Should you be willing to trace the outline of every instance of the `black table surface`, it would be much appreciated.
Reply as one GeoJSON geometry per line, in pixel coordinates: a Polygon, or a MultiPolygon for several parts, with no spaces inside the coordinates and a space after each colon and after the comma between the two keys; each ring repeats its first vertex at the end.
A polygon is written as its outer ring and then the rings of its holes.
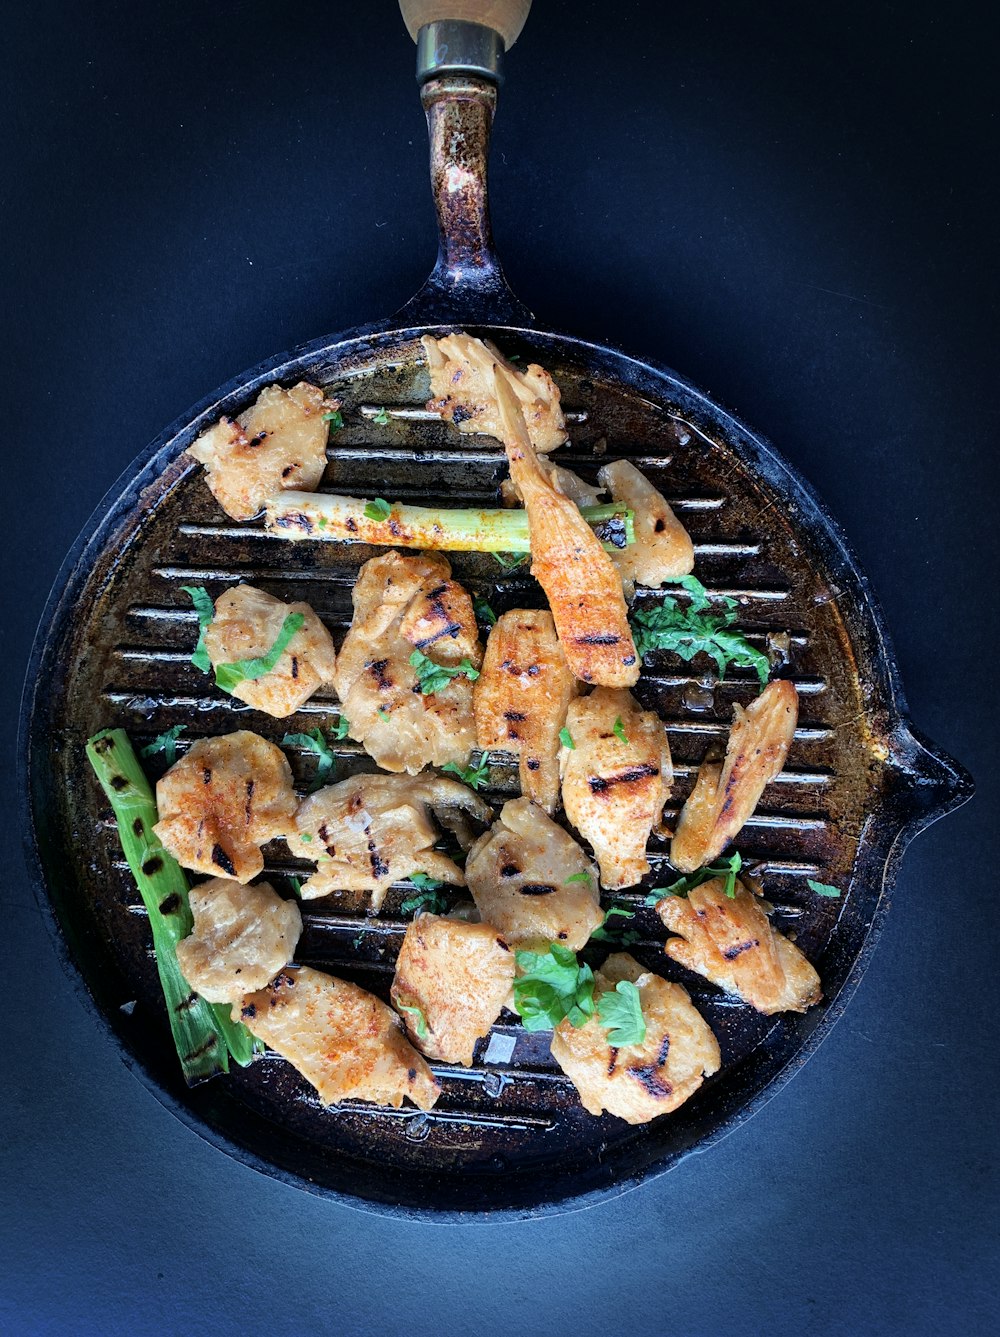
{"type": "Polygon", "coordinates": [[[129,1072],[59,966],[19,853],[13,763],[20,680],[41,606],[64,553],[110,483],[157,432],[213,387],[280,348],[392,312],[420,283],[434,256],[424,125],[413,81],[413,52],[391,0],[351,5],[225,0],[148,5],[43,1],[4,8],[3,233],[5,639],[4,804],[11,853],[0,889],[5,1016],[0,1237],[0,1330],[18,1334],[254,1333],[521,1334],[980,1334],[999,1330],[995,1135],[997,879],[996,579],[996,115],[987,5],[878,4],[538,2],[508,63],[494,143],[492,189],[497,240],[513,286],[548,323],[674,364],[763,431],[816,486],[846,527],[889,616],[915,722],[975,773],[978,797],[917,840],[905,858],[882,943],[846,1015],[804,1071],[740,1131],[653,1184],[585,1212],[518,1224],[432,1225],[368,1216],[262,1177],[211,1148],[167,1113],[129,1072]]]}

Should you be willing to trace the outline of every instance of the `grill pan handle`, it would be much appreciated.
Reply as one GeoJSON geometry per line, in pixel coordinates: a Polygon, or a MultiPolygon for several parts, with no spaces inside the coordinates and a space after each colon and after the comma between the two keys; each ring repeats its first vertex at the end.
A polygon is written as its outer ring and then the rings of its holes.
{"type": "Polygon", "coordinates": [[[526,325],[534,322],[532,312],[511,293],[494,249],[488,203],[487,172],[491,130],[495,112],[502,54],[517,39],[531,0],[452,0],[446,4],[431,0],[399,0],[409,29],[417,34],[418,78],[429,131],[431,184],[438,222],[439,244],[437,261],[425,284],[394,318],[409,325],[466,324],[526,325]],[[470,11],[482,15],[484,23],[467,21],[470,11]]]}

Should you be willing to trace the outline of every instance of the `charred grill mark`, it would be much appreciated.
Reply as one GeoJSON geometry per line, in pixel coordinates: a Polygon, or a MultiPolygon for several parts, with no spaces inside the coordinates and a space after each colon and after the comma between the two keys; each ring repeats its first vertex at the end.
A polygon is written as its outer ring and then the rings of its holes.
{"type": "MultiPolygon", "coordinates": [[[[298,529],[310,534],[314,531],[314,525],[312,521],[305,513],[288,513],[278,516],[274,522],[277,527],[298,529]]],[[[351,523],[347,521],[349,528],[351,523]]]]}
{"type": "Polygon", "coordinates": [[[299,661],[297,656],[293,655],[291,658],[291,676],[293,680],[297,680],[299,675],[299,661]]]}
{"type": "Polygon", "coordinates": [[[114,739],[108,735],[99,739],[92,745],[95,752],[102,755],[114,749],[114,739]]]}
{"type": "Polygon", "coordinates": [[[504,951],[509,953],[511,949],[507,943],[501,938],[497,936],[496,941],[497,945],[504,951]]]}
{"type": "Polygon", "coordinates": [[[378,851],[375,842],[373,838],[369,838],[367,847],[368,847],[370,863],[374,877],[379,878],[386,876],[389,872],[389,864],[383,860],[378,851]]]}
{"type": "Polygon", "coordinates": [[[385,673],[389,662],[387,658],[382,660],[372,661],[366,666],[368,670],[373,676],[377,686],[380,691],[384,691],[390,689],[393,685],[393,679],[385,673]]]}
{"type": "Polygon", "coordinates": [[[653,1065],[643,1065],[641,1066],[630,1066],[625,1070],[639,1082],[646,1092],[655,1098],[667,1098],[674,1092],[671,1084],[660,1077],[653,1065]]]}
{"type": "Polygon", "coordinates": [[[724,950],[722,954],[725,959],[729,961],[734,960],[745,952],[759,946],[759,940],[755,939],[751,939],[739,944],[735,945],[724,950]]]}
{"type": "Polygon", "coordinates": [[[512,877],[518,875],[521,871],[520,867],[516,863],[508,862],[501,867],[500,874],[503,878],[512,877]]]}
{"type": "Polygon", "coordinates": [[[212,770],[208,767],[203,767],[202,772],[202,780],[205,785],[210,785],[212,778],[212,770]]]}
{"type": "Polygon", "coordinates": [[[296,466],[292,465],[289,465],[281,470],[281,478],[286,479],[291,475],[293,471],[296,466]]]}
{"type": "Polygon", "coordinates": [[[589,777],[588,782],[591,792],[595,794],[604,793],[615,785],[624,784],[633,784],[660,774],[660,769],[657,765],[650,763],[643,763],[628,768],[616,775],[607,777],[593,776],[589,777]]]}
{"type": "Polygon", "coordinates": [[[457,404],[451,410],[451,419],[454,424],[458,425],[470,419],[474,416],[474,412],[462,405],[457,404]]]}
{"type": "Polygon", "coordinates": [[[574,643],[582,645],[601,646],[609,646],[618,644],[621,639],[618,635],[609,633],[595,633],[586,635],[573,637],[574,643]]]}
{"type": "Polygon", "coordinates": [[[128,782],[126,778],[120,775],[116,775],[110,778],[110,785],[115,791],[119,792],[128,787],[128,782]]]}
{"type": "Polygon", "coordinates": [[[526,883],[519,888],[520,894],[527,896],[542,896],[550,894],[555,891],[555,887],[549,884],[531,883],[526,883]]]}
{"type": "MultiPolygon", "coordinates": [[[[432,602],[439,601],[442,595],[448,591],[448,583],[442,583],[427,593],[428,600],[432,602]]],[[[440,608],[440,604],[437,606],[440,608]]]]}
{"type": "Polygon", "coordinates": [[[252,802],[255,786],[255,781],[251,778],[246,780],[245,791],[246,795],[244,809],[247,826],[252,822],[252,802]]]}
{"type": "Polygon", "coordinates": [[[509,721],[524,722],[527,717],[525,713],[513,710],[503,711],[503,718],[509,721]]]}
{"type": "Polygon", "coordinates": [[[661,533],[666,529],[666,523],[663,517],[658,517],[654,524],[654,532],[661,533]]]}
{"type": "Polygon", "coordinates": [[[461,623],[451,621],[447,623],[434,633],[415,642],[415,648],[423,650],[424,648],[445,637],[457,638],[462,629],[461,623]]]}
{"type": "Polygon", "coordinates": [[[161,870],[163,866],[163,861],[160,856],[154,855],[143,863],[140,870],[147,876],[153,876],[161,870]]]}
{"type": "Polygon", "coordinates": [[[256,1017],[257,1008],[255,1004],[252,1003],[245,1006],[241,1009],[241,1016],[246,1019],[252,1019],[256,1017]]]}
{"type": "Polygon", "coordinates": [[[141,837],[144,833],[144,825],[141,817],[137,817],[133,822],[132,827],[134,834],[141,837]]]}
{"type": "Polygon", "coordinates": [[[192,1061],[211,1051],[218,1045],[219,1041],[217,1036],[213,1035],[201,1046],[187,1054],[187,1060],[192,1061]]]}
{"type": "Polygon", "coordinates": [[[189,1009],[197,1001],[197,994],[192,991],[189,995],[180,1001],[175,1007],[175,1012],[180,1013],[189,1009]]]}
{"type": "Polygon", "coordinates": [[[622,661],[625,666],[630,666],[636,662],[636,655],[625,655],[622,661]]]}
{"type": "Polygon", "coordinates": [[[214,843],[212,850],[212,862],[217,866],[223,869],[229,876],[234,877],[236,872],[234,864],[224,849],[219,843],[214,843]]]}
{"type": "Polygon", "coordinates": [[[540,766],[540,762],[538,758],[529,758],[526,763],[527,769],[534,772],[538,770],[540,766]]]}
{"type": "Polygon", "coordinates": [[[181,904],[181,897],[176,893],[170,893],[160,904],[158,908],[162,914],[167,915],[174,913],[181,904]]]}
{"type": "Polygon", "coordinates": [[[595,532],[601,540],[620,550],[625,549],[628,545],[627,532],[624,518],[621,514],[616,514],[595,528],[595,532]]]}
{"type": "Polygon", "coordinates": [[[665,1065],[670,1046],[670,1039],[669,1035],[665,1035],[660,1047],[657,1060],[657,1066],[661,1067],[665,1065]]]}
{"type": "Polygon", "coordinates": [[[246,440],[245,444],[247,449],[255,449],[265,441],[270,434],[266,431],[262,430],[253,437],[246,440]]]}
{"type": "Polygon", "coordinates": [[[352,533],[356,533],[358,528],[356,520],[350,516],[346,519],[345,526],[347,530],[352,533]]]}

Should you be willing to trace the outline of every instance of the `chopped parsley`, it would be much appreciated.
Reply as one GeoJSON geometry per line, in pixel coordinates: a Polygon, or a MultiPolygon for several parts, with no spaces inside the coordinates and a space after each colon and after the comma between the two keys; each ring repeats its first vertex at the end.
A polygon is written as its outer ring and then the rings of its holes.
{"type": "Polygon", "coordinates": [[[305,619],[303,613],[289,613],[285,618],[278,636],[268,652],[263,656],[217,665],[215,672],[216,686],[229,693],[242,682],[256,680],[273,671],[291,640],[304,624],[305,619]]]}
{"type": "Polygon", "coordinates": [[[614,991],[607,991],[599,995],[597,1006],[598,1016],[601,1024],[608,1032],[608,1042],[613,1047],[642,1044],[646,1037],[646,1024],[642,1013],[640,993],[636,985],[629,980],[619,980],[614,991]]]}
{"type": "Polygon", "coordinates": [[[390,718],[390,712],[386,709],[382,708],[378,708],[376,712],[379,718],[385,722],[388,722],[390,718]]]}
{"type": "Polygon", "coordinates": [[[502,568],[506,570],[512,570],[522,565],[531,555],[527,552],[513,552],[507,553],[494,551],[491,555],[502,568]]]}
{"type": "Polygon", "coordinates": [[[454,762],[450,762],[441,767],[442,771],[454,774],[464,783],[478,792],[479,786],[487,781],[489,772],[489,753],[483,753],[478,763],[472,764],[465,768],[454,762]]]}
{"type": "Polygon", "coordinates": [[[316,772],[308,792],[312,793],[323,787],[334,770],[336,759],[321,730],[317,728],[309,733],[286,734],[282,740],[282,746],[298,746],[315,753],[318,758],[316,772]]]}
{"type": "Polygon", "coordinates": [[[842,892],[837,888],[831,885],[816,881],[812,879],[807,879],[807,886],[817,894],[824,897],[833,898],[839,898],[842,892]]]}
{"type": "Polygon", "coordinates": [[[350,729],[350,722],[342,713],[338,718],[336,725],[332,728],[331,732],[333,737],[338,740],[342,740],[347,737],[350,729]]]}
{"type": "Polygon", "coordinates": [[[620,917],[627,920],[635,919],[634,913],[619,907],[611,907],[606,911],[603,922],[591,935],[590,941],[606,941],[619,946],[630,945],[640,940],[640,935],[630,930],[626,930],[624,926],[611,923],[612,917],[620,917]]]}
{"type": "Polygon", "coordinates": [[[322,415],[323,420],[329,424],[330,431],[335,431],[344,427],[344,420],[341,411],[338,409],[322,415]]]}
{"type": "Polygon", "coordinates": [[[296,876],[288,876],[288,881],[296,898],[301,900],[302,892],[302,886],[301,879],[296,876]]]}
{"type": "Polygon", "coordinates": [[[563,727],[559,732],[559,740],[562,746],[570,750],[575,750],[576,745],[567,727],[563,727]]]}
{"type": "Polygon", "coordinates": [[[365,504],[364,511],[365,517],[372,521],[381,522],[387,520],[391,512],[391,505],[385,500],[381,498],[375,498],[365,504]]]}
{"type": "Polygon", "coordinates": [[[424,911],[434,914],[442,914],[448,907],[447,897],[439,890],[446,884],[419,870],[410,874],[409,881],[418,889],[417,894],[402,901],[401,913],[424,911]]]}
{"type": "Polygon", "coordinates": [[[463,658],[457,667],[450,667],[437,664],[421,651],[416,648],[409,657],[409,664],[416,669],[418,682],[422,693],[427,695],[442,691],[455,677],[466,676],[473,682],[481,675],[468,658],[463,658]]]}
{"type": "Polygon", "coordinates": [[[594,975],[588,964],[581,965],[572,951],[553,942],[545,954],[519,950],[516,954],[516,963],[522,974],[515,979],[513,987],[514,1003],[527,1031],[553,1029],[566,1017],[574,1027],[583,1026],[594,1014],[594,975]]]}
{"type": "Polygon", "coordinates": [[[478,621],[482,622],[490,626],[496,625],[497,619],[496,615],[488,601],[483,597],[478,595],[474,597],[473,604],[474,613],[478,621]]]}
{"type": "Polygon", "coordinates": [[[415,1017],[415,1031],[418,1039],[425,1039],[428,1033],[428,1027],[426,1018],[424,1013],[420,1007],[415,1005],[408,1005],[401,1003],[397,1003],[396,1006],[399,1011],[411,1014],[415,1017]]]}
{"type": "Polygon", "coordinates": [[[214,602],[205,588],[201,586],[181,586],[182,591],[190,596],[199,621],[199,638],[195,649],[191,656],[191,662],[202,672],[210,672],[211,664],[204,642],[206,632],[214,617],[214,602]]]}
{"type": "Polygon", "coordinates": [[[623,722],[621,717],[617,717],[613,726],[613,734],[624,744],[629,746],[629,740],[625,733],[623,722]]]}
{"type": "Polygon", "coordinates": [[[176,760],[176,740],[187,726],[181,724],[175,726],[154,738],[152,742],[141,749],[139,754],[143,757],[148,757],[163,752],[167,766],[172,767],[176,760]]]}
{"type": "Polygon", "coordinates": [[[767,683],[771,665],[766,655],[751,645],[741,633],[731,629],[735,619],[736,601],[730,598],[723,599],[724,610],[716,614],[710,611],[711,603],[704,586],[694,576],[686,576],[678,582],[691,601],[683,607],[675,596],[668,594],[658,606],[634,611],[630,619],[638,653],[643,658],[652,651],[668,650],[688,662],[701,652],[715,660],[721,680],[729,666],[755,669],[762,685],[767,683]]]}
{"type": "Polygon", "coordinates": [[[731,899],[735,897],[737,876],[742,867],[742,858],[737,851],[730,858],[721,860],[719,864],[702,868],[693,873],[681,878],[664,888],[651,891],[646,899],[646,906],[653,906],[666,895],[686,897],[690,891],[710,880],[721,877],[725,879],[725,895],[731,899]]]}
{"type": "Polygon", "coordinates": [[[585,883],[589,885],[592,879],[589,871],[583,870],[565,879],[563,884],[567,885],[577,883],[585,883]]]}
{"type": "Polygon", "coordinates": [[[372,422],[380,426],[386,426],[389,422],[389,416],[384,406],[379,408],[378,412],[372,416],[372,422]]]}

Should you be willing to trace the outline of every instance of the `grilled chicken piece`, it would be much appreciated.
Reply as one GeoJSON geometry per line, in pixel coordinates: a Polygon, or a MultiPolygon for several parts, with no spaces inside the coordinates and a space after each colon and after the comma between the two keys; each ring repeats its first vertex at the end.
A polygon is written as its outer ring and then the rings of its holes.
{"type": "Polygon", "coordinates": [[[537,364],[530,364],[522,371],[506,360],[492,344],[462,332],[437,339],[426,335],[421,340],[428,360],[432,398],[427,404],[428,409],[451,421],[462,434],[482,433],[501,439],[502,433],[494,386],[493,367],[499,365],[506,371],[521,407],[532,443],[537,451],[547,452],[563,444],[567,439],[558,388],[545,370],[537,364]]]}
{"type": "Polygon", "coordinates": [[[799,697],[793,684],[783,680],[770,683],[746,709],[736,705],[724,762],[703,762],[694,787],[682,809],[671,845],[670,862],[678,870],[686,874],[714,861],[752,815],[764,789],[782,770],[796,729],[799,697]]]}
{"type": "Polygon", "coordinates": [[[509,994],[514,976],[514,953],[492,925],[459,921],[422,913],[408,927],[398,956],[391,994],[392,1003],[401,1015],[410,1041],[431,1059],[471,1066],[476,1040],[489,1032],[509,994]]]}
{"type": "Polygon", "coordinates": [[[297,802],[288,761],[278,747],[250,731],[238,731],[228,735],[200,740],[156,782],[156,802],[160,818],[154,828],[162,843],[184,868],[210,875],[221,874],[245,884],[263,871],[262,845],[293,830],[297,802]]]}
{"type": "Polygon", "coordinates": [[[406,1040],[398,1016],[382,1001],[354,984],[301,965],[283,969],[266,988],[246,995],[232,1010],[232,1020],[241,1021],[257,1037],[289,1061],[316,1089],[323,1104],[334,1104],[347,1099],[367,1100],[399,1109],[405,1096],[424,1111],[433,1107],[441,1090],[425,1061],[406,1040]]]}
{"type": "Polygon", "coordinates": [[[739,881],[734,898],[725,896],[725,879],[717,877],[691,890],[686,898],[666,896],[655,908],[666,927],[680,936],[668,939],[663,950],[674,960],[740,998],[765,1015],[786,1011],[804,1012],[822,998],[819,975],[800,950],[771,925],[757,898],[739,881]]]}
{"type": "Polygon", "coordinates": [[[604,919],[599,904],[596,870],[576,842],[529,799],[523,797],[505,803],[498,821],[471,847],[466,864],[466,879],[482,919],[493,926],[513,948],[546,951],[553,941],[577,952],[604,919]]]}
{"type": "Polygon", "coordinates": [[[225,512],[235,520],[248,520],[259,512],[270,495],[284,489],[312,491],[317,487],[325,470],[328,424],[323,415],[340,407],[340,401],[326,398],[321,389],[302,381],[288,391],[279,385],[264,387],[253,406],[234,420],[223,417],[216,425],[201,434],[186,452],[205,465],[208,485],[225,512]]]}
{"type": "Polygon", "coordinates": [[[666,732],[658,716],[642,709],[628,691],[601,687],[570,704],[566,726],[575,748],[563,747],[560,753],[563,803],[568,819],[592,846],[600,867],[602,884],[611,890],[636,885],[649,869],[645,846],[653,827],[659,820],[672,784],[672,764],[666,732]],[[618,721],[625,742],[614,732],[618,721]]]}
{"type": "Polygon", "coordinates": [[[580,680],[610,686],[630,686],[638,680],[640,665],[630,630],[620,579],[612,561],[572,500],[556,489],[541,466],[527,433],[518,401],[503,370],[497,369],[495,384],[511,478],[525,501],[531,537],[532,572],[547,596],[569,668],[580,680]]]}
{"type": "Polygon", "coordinates": [[[466,880],[460,868],[446,855],[432,848],[439,834],[431,818],[431,810],[442,813],[442,821],[455,809],[466,812],[482,826],[490,821],[493,811],[474,791],[456,781],[428,773],[415,778],[387,775],[359,775],[320,790],[302,801],[287,845],[300,858],[319,861],[317,870],[300,888],[303,899],[320,897],[338,890],[370,891],[372,910],[379,911],[389,886],[418,870],[449,884],[464,885],[466,880]]]}
{"type": "Polygon", "coordinates": [[[722,1056],[714,1034],[692,1004],[684,988],[643,969],[627,952],[610,956],[595,976],[595,1000],[606,991],[614,990],[619,980],[629,980],[637,986],[647,1033],[642,1044],[612,1048],[597,1014],[578,1030],[566,1019],[556,1028],[551,1043],[551,1054],[576,1087],[585,1110],[597,1116],[605,1110],[631,1124],[640,1124],[676,1109],[698,1089],[705,1078],[719,1070],[722,1056]]]}
{"type": "Polygon", "coordinates": [[[339,656],[334,680],[352,736],[385,770],[415,774],[428,765],[465,764],[476,741],[471,680],[460,673],[441,690],[425,696],[420,690],[417,671],[408,661],[416,648],[439,665],[455,668],[467,658],[477,670],[483,659],[471,600],[461,585],[451,580],[451,566],[442,555],[406,554],[388,551],[363,564],[353,591],[354,617],[339,656]]]}
{"type": "Polygon", "coordinates": [[[232,688],[231,695],[266,713],[280,719],[294,713],[316,690],[334,680],[336,657],[331,636],[310,606],[303,602],[288,604],[250,585],[241,584],[227,591],[216,601],[214,619],[205,632],[204,644],[213,668],[221,664],[265,656],[274,645],[289,614],[300,613],[305,620],[279,658],[273,670],[259,678],[244,680],[232,688]]]}
{"type": "Polygon", "coordinates": [[[665,580],[690,574],[694,566],[694,548],[691,539],[665,499],[640,471],[628,461],[622,460],[602,466],[597,477],[616,502],[622,502],[632,510],[635,542],[610,554],[623,580],[626,596],[630,598],[636,585],[658,588],[665,580]]]}
{"type": "Polygon", "coordinates": [[[537,610],[512,610],[502,615],[490,632],[480,676],[473,689],[478,746],[482,749],[498,748],[518,755],[521,792],[553,814],[559,797],[558,735],[565,721],[567,708],[580,689],[567,665],[550,612],[537,610]]]}
{"type": "MultiPolygon", "coordinates": [[[[603,487],[589,485],[574,472],[559,465],[547,458],[540,457],[539,464],[552,484],[579,507],[598,505],[605,491],[603,487]]],[[[506,507],[515,508],[521,505],[523,501],[512,479],[502,479],[500,490],[502,504],[506,507]]]]}
{"type": "Polygon", "coordinates": [[[249,992],[263,987],[291,960],[302,929],[301,915],[296,902],[283,900],[266,881],[249,887],[224,878],[215,878],[191,888],[190,903],[194,919],[193,932],[176,946],[176,955],[185,979],[203,998],[212,1003],[236,1002],[249,992]]]}

